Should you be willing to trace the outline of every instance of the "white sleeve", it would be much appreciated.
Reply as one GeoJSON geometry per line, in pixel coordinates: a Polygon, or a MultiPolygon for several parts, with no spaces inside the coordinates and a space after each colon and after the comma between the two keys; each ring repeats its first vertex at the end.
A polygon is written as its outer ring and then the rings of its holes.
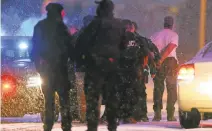
{"type": "Polygon", "coordinates": [[[170,38],[170,43],[175,44],[177,46],[178,46],[179,38],[180,37],[176,34],[170,38]]]}

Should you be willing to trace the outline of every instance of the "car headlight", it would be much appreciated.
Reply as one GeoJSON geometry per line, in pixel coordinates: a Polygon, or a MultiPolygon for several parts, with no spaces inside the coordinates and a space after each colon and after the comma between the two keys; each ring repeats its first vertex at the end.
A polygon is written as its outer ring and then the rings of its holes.
{"type": "Polygon", "coordinates": [[[42,80],[40,76],[32,76],[34,77],[29,77],[27,81],[27,87],[40,87],[42,84],[42,80]]]}

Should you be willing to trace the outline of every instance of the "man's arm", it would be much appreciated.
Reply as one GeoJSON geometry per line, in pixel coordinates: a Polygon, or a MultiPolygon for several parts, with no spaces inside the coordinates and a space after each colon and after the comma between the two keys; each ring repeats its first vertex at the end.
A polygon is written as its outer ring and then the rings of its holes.
{"type": "Polygon", "coordinates": [[[177,35],[173,37],[172,36],[171,41],[165,49],[161,52],[161,57],[160,62],[161,64],[176,47],[177,49],[178,43],[178,39],[179,39],[178,35],[177,35]]]}
{"type": "Polygon", "coordinates": [[[161,61],[163,62],[168,56],[177,46],[178,45],[174,44],[171,43],[169,44],[168,45],[165,49],[165,50],[161,52],[161,61]]]}

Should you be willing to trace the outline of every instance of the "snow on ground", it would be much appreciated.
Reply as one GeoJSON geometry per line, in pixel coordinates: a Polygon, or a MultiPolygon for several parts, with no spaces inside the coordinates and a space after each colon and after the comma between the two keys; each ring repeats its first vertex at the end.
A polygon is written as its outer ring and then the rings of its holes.
{"type": "MultiPolygon", "coordinates": [[[[140,122],[136,124],[131,124],[121,125],[119,126],[117,131],[188,131],[186,130],[181,128],[179,122],[167,122],[166,119],[166,114],[167,113],[163,112],[163,120],[160,122],[151,122],[151,121],[153,117],[153,113],[149,113],[150,122],[140,122]]],[[[0,119],[5,123],[2,123],[0,129],[2,131],[42,131],[42,123],[40,123],[40,119],[39,115],[26,115],[22,118],[4,118],[0,119]],[[11,123],[11,122],[15,122],[16,123],[11,123]]],[[[211,120],[209,121],[203,121],[201,122],[201,126],[205,128],[192,129],[188,130],[189,131],[212,131],[212,122],[211,120]]],[[[81,124],[77,122],[74,122],[73,125],[73,130],[71,131],[84,131],[87,129],[85,124],[81,124]]],[[[54,129],[51,131],[62,131],[60,127],[60,123],[59,122],[54,125],[54,129]]],[[[107,129],[106,125],[100,125],[99,127],[99,131],[107,131],[107,129]]]]}
{"type": "MultiPolygon", "coordinates": [[[[158,124],[158,125],[135,124],[131,125],[130,124],[128,125],[123,125],[119,126],[117,131],[212,131],[212,128],[201,128],[193,129],[185,130],[187,129],[182,129],[178,126],[177,125],[170,127],[158,124]]],[[[1,131],[42,131],[42,124],[38,123],[19,123],[17,124],[2,124],[1,127],[1,131]]],[[[72,131],[84,131],[87,129],[85,125],[80,125],[74,125],[72,129],[72,131]]],[[[60,124],[55,124],[54,129],[51,131],[62,131],[60,127],[60,124]]],[[[99,131],[107,131],[107,127],[105,125],[101,125],[100,127],[99,125],[99,131]]],[[[166,123],[167,125],[171,125],[170,123],[166,123]]]]}
{"type": "MultiPolygon", "coordinates": [[[[201,127],[203,127],[204,128],[192,129],[186,130],[181,128],[179,122],[167,122],[166,119],[166,109],[165,111],[166,103],[166,97],[167,95],[165,91],[164,94],[164,103],[163,108],[164,106],[162,118],[163,120],[160,122],[145,122],[147,123],[140,122],[136,124],[126,125],[121,125],[119,126],[117,131],[212,131],[212,120],[206,121],[201,121],[201,127]]],[[[1,123],[0,127],[0,130],[3,131],[42,131],[42,125],[41,120],[39,114],[33,115],[28,115],[28,114],[21,118],[8,117],[6,118],[1,118],[2,125],[1,123]]],[[[153,88],[151,80],[150,82],[147,86],[147,91],[148,101],[147,105],[148,109],[148,115],[151,121],[154,115],[152,107],[153,107],[152,96],[153,88]]],[[[73,125],[72,131],[84,131],[87,129],[85,124],[81,124],[77,122],[74,122],[73,125]]],[[[53,131],[62,131],[60,127],[60,123],[59,123],[55,123],[53,131]]],[[[100,125],[99,127],[99,131],[107,131],[107,129],[106,125],[100,125]]],[[[178,112],[177,109],[174,115],[178,117],[178,112]]],[[[176,103],[176,110],[177,108],[178,110],[178,105],[176,103]]],[[[60,122],[60,118],[59,117],[59,122],[60,122]]]]}

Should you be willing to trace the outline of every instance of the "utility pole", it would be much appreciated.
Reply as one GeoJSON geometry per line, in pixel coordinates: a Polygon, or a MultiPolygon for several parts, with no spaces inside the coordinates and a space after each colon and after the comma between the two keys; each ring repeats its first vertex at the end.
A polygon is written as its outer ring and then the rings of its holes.
{"type": "Polygon", "coordinates": [[[199,29],[199,48],[200,50],[203,46],[204,48],[205,42],[205,37],[206,23],[206,18],[207,4],[207,0],[200,0],[200,14],[199,29]]]}

